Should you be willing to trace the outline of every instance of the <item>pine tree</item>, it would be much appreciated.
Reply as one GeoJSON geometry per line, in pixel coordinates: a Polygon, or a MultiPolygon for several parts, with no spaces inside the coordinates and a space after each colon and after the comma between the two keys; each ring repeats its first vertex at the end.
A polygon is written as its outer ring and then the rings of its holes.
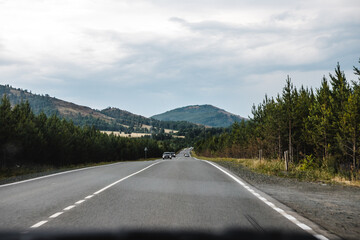
{"type": "Polygon", "coordinates": [[[344,146],[343,144],[346,140],[342,138],[345,137],[341,132],[342,130],[342,119],[344,118],[344,114],[346,114],[346,106],[348,102],[351,90],[344,73],[341,69],[339,63],[338,63],[335,69],[335,75],[330,74],[330,81],[332,88],[331,94],[333,101],[332,100],[331,110],[334,116],[332,123],[331,135],[337,140],[333,146],[332,151],[337,159],[340,161],[344,161],[348,155],[344,155],[344,146]]]}
{"type": "Polygon", "coordinates": [[[293,155],[292,134],[293,129],[294,109],[294,89],[293,85],[289,76],[287,76],[286,82],[286,86],[284,87],[282,96],[284,113],[286,117],[287,121],[288,131],[288,146],[290,161],[293,161],[293,155]]]}
{"type": "Polygon", "coordinates": [[[309,115],[307,119],[306,126],[306,135],[309,142],[313,145],[315,149],[318,153],[317,155],[322,158],[326,162],[327,158],[328,159],[331,140],[334,136],[330,134],[333,120],[333,113],[331,107],[333,101],[327,80],[324,76],[320,88],[316,92],[316,98],[310,107],[309,111],[309,115]]]}
{"type": "Polygon", "coordinates": [[[339,130],[338,137],[340,148],[342,152],[350,156],[352,160],[352,164],[354,169],[356,167],[358,151],[359,138],[360,132],[359,134],[360,126],[360,93],[359,88],[356,88],[354,92],[350,94],[347,103],[344,108],[344,112],[340,119],[341,128],[339,130]]]}

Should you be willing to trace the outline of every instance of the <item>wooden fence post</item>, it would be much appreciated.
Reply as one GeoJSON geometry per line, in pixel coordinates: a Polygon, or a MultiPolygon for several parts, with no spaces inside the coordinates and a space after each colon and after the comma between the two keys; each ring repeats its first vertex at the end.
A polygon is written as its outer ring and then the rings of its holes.
{"type": "Polygon", "coordinates": [[[289,155],[289,151],[288,150],[284,152],[285,164],[285,170],[288,171],[288,167],[289,155]]]}
{"type": "Polygon", "coordinates": [[[259,158],[261,164],[262,156],[262,150],[263,149],[259,150],[259,158]]]}

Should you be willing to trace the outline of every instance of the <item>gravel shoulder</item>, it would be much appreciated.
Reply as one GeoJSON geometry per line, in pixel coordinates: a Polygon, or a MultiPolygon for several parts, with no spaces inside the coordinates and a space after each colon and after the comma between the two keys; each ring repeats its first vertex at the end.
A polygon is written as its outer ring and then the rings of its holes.
{"type": "Polygon", "coordinates": [[[283,178],[255,173],[243,166],[225,161],[214,161],[218,164],[228,169],[252,185],[291,208],[296,212],[314,222],[327,230],[344,239],[360,239],[360,188],[347,186],[318,183],[302,182],[295,179],[283,178]]]}

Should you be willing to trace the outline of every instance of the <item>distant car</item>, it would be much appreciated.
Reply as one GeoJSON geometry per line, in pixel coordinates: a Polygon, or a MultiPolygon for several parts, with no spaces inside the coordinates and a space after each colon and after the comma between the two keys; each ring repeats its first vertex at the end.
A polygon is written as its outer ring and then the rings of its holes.
{"type": "Polygon", "coordinates": [[[186,154],[185,152],[184,157],[190,157],[190,156],[187,152],[186,154]]]}
{"type": "Polygon", "coordinates": [[[163,160],[166,159],[172,159],[172,154],[169,152],[164,152],[162,156],[163,160]]]}
{"type": "Polygon", "coordinates": [[[175,152],[171,152],[171,156],[173,157],[177,157],[176,156],[175,152]]]}

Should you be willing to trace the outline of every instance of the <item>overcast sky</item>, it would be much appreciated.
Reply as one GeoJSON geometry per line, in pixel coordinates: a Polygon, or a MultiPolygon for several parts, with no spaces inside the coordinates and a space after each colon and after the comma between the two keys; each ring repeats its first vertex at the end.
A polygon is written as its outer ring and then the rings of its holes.
{"type": "Polygon", "coordinates": [[[101,109],[111,106],[146,116],[150,116],[182,106],[198,104],[211,104],[244,117],[251,115],[251,105],[260,103],[266,94],[273,96],[282,91],[287,74],[291,77],[296,86],[319,87],[322,76],[333,71],[338,61],[350,80],[355,78],[351,71],[354,65],[359,66],[360,48],[360,0],[308,0],[298,1],[280,0],[276,1],[260,0],[183,0],[179,1],[147,0],[0,0],[0,83],[30,90],[34,93],[46,94],[92,108],[101,109]]]}

